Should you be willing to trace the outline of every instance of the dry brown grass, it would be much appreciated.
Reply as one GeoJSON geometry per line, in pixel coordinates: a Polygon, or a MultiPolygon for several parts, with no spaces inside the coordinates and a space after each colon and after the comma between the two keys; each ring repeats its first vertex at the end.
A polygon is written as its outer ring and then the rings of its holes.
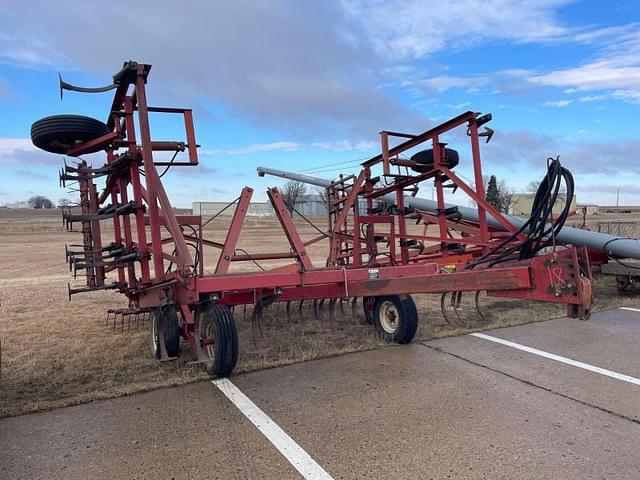
{"type": "MultiPolygon", "coordinates": [[[[99,292],[75,297],[71,303],[67,301],[66,284],[70,279],[64,259],[64,244],[78,242],[78,234],[63,232],[58,212],[43,212],[0,210],[0,338],[2,342],[2,376],[0,382],[0,417],[15,415],[133,393],[154,388],[185,383],[208,378],[203,366],[189,364],[189,354],[176,362],[160,364],[151,359],[148,351],[146,328],[120,331],[104,324],[106,308],[126,305],[124,298],[113,292],[99,292]]],[[[346,315],[337,314],[335,323],[331,329],[326,315],[318,321],[307,308],[301,320],[294,314],[294,322],[288,324],[283,306],[274,305],[264,319],[266,336],[256,348],[251,340],[250,309],[244,315],[242,308],[236,311],[240,334],[241,351],[237,373],[382,346],[369,327],[353,324],[349,307],[345,305],[346,315]]],[[[561,316],[565,312],[562,307],[483,298],[483,310],[490,323],[483,328],[519,324],[561,316]]],[[[240,246],[253,252],[280,250],[287,244],[274,219],[249,219],[240,246]]],[[[418,294],[415,298],[421,317],[418,339],[424,339],[466,333],[474,328],[444,327],[438,297],[418,294]]],[[[596,285],[597,308],[634,303],[634,298],[617,297],[613,283],[600,281],[596,285]]],[[[222,241],[225,221],[210,225],[206,235],[222,241]]],[[[309,252],[319,265],[323,263],[325,245],[316,245],[309,252]]],[[[309,237],[315,234],[310,227],[300,224],[302,235],[309,237]]],[[[471,321],[475,318],[471,306],[466,304],[465,316],[471,321]]],[[[207,265],[210,270],[214,260],[209,251],[207,265]]],[[[239,268],[250,269],[252,264],[242,264],[239,268]]]]}

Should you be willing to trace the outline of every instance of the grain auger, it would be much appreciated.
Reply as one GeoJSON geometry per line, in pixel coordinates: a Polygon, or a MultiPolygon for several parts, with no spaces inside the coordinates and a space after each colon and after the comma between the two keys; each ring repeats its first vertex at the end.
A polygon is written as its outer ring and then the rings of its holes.
{"type": "MultiPolygon", "coordinates": [[[[500,213],[485,200],[480,153],[480,139],[490,139],[490,115],[467,111],[418,135],[385,131],[380,133],[380,153],[363,163],[359,173],[328,180],[263,169],[259,173],[279,175],[326,187],[328,201],[327,224],[312,238],[302,238],[278,188],[269,188],[266,192],[287,247],[273,252],[252,252],[237,247],[254,191],[246,186],[229,208],[233,213],[226,231],[219,229],[205,239],[204,228],[218,216],[204,220],[202,216],[176,214],[163,185],[162,176],[173,168],[198,168],[198,151],[191,109],[149,106],[146,91],[152,66],[128,61],[106,87],[79,87],[61,81],[61,89],[87,94],[113,93],[105,121],[74,114],[46,117],[32,124],[32,143],[46,151],[79,159],[77,164],[64,164],[60,182],[77,182],[80,205],[62,212],[67,225],[81,224],[82,243],[66,252],[73,272],[84,271],[86,286],[69,288],[69,295],[114,288],[129,299],[128,309],[108,311],[108,320],[118,318],[123,329],[126,315],[149,315],[151,353],[161,361],[179,357],[184,342],[189,345],[194,361],[206,363],[211,375],[230,375],[239,357],[236,319],[246,318],[247,306],[253,306],[254,334],[259,337],[264,310],[276,313],[279,328],[285,328],[306,312],[330,328],[353,324],[372,326],[382,339],[402,344],[412,341],[418,327],[418,312],[412,294],[486,291],[490,295],[567,304],[569,315],[588,318],[591,303],[590,272],[585,252],[578,243],[562,238],[565,217],[551,221],[546,207],[536,211],[532,222],[519,222],[500,213]],[[443,141],[457,127],[467,128],[470,158],[464,160],[474,169],[474,186],[468,185],[455,172],[460,156],[443,141]],[[184,130],[175,141],[153,139],[148,114],[178,115],[184,121],[184,130]],[[446,203],[446,196],[455,190],[462,190],[477,206],[471,210],[446,203]],[[417,195],[425,182],[433,186],[438,200],[426,205],[417,195]],[[104,154],[102,165],[91,166],[79,156],[100,151],[104,154]],[[308,247],[326,244],[326,257],[313,262],[308,247]],[[409,149],[420,150],[407,158],[409,149]],[[235,269],[240,262],[248,268],[235,269]]],[[[559,161],[550,165],[539,204],[553,205],[561,182],[567,183],[569,176],[556,174],[559,161]]],[[[611,248],[629,247],[621,242],[611,248]]]]}

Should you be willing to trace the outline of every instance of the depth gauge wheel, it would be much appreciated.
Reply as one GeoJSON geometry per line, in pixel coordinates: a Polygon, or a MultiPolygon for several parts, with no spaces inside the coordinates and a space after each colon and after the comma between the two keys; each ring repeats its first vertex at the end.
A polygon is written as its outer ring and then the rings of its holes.
{"type": "MultiPolygon", "coordinates": [[[[46,117],[34,122],[31,128],[31,137],[33,144],[37,147],[50,153],[65,154],[78,144],[94,140],[110,132],[109,127],[104,123],[96,119],[84,116],[66,114],[46,117]]],[[[104,148],[96,148],[87,153],[96,152],[104,148]]]]}
{"type": "Polygon", "coordinates": [[[152,355],[157,359],[161,359],[162,354],[161,347],[162,336],[164,336],[164,343],[166,351],[168,357],[178,357],[180,354],[180,335],[181,331],[178,319],[177,310],[175,305],[167,305],[160,307],[153,308],[150,329],[150,344],[152,355]]]}
{"type": "Polygon", "coordinates": [[[198,306],[196,310],[196,320],[198,327],[199,336],[202,342],[202,349],[210,361],[208,372],[211,376],[224,377],[230,375],[236,365],[238,356],[238,338],[234,319],[231,311],[226,305],[215,303],[211,301],[206,301],[198,306]]]}
{"type": "Polygon", "coordinates": [[[373,316],[375,326],[378,333],[382,338],[388,341],[403,344],[411,342],[417,332],[418,320],[418,313],[413,299],[408,295],[393,295],[385,296],[375,297],[373,316]]]}

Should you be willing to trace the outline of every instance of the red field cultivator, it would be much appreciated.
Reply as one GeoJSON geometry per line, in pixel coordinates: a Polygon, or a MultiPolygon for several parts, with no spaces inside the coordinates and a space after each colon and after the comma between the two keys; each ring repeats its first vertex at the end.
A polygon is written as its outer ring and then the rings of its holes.
{"type": "Polygon", "coordinates": [[[42,119],[32,125],[33,144],[47,151],[77,157],[92,152],[106,151],[106,162],[97,168],[81,160],[71,166],[65,162],[60,182],[78,182],[80,207],[62,211],[67,228],[80,224],[83,242],[66,252],[72,271],[85,274],[86,287],[68,289],[70,294],[113,288],[129,297],[129,309],[112,310],[113,315],[152,313],[151,334],[154,356],[166,360],[180,355],[181,339],[189,343],[197,361],[209,362],[211,375],[230,375],[237,361],[238,343],[233,306],[254,305],[254,320],[266,305],[286,301],[286,311],[302,307],[303,302],[356,307],[356,299],[361,298],[365,317],[383,338],[400,343],[410,342],[417,331],[418,314],[410,293],[440,293],[444,306],[459,307],[462,292],[486,291],[491,295],[567,304],[570,316],[587,318],[591,301],[590,272],[585,250],[557,243],[555,236],[564,223],[567,211],[552,221],[550,212],[562,183],[572,190],[572,176],[553,159],[542,182],[530,220],[518,228],[485,200],[480,157],[480,139],[490,139],[492,131],[484,126],[492,117],[468,111],[419,135],[381,132],[381,153],[363,164],[358,175],[342,177],[326,185],[329,205],[329,226],[312,239],[303,241],[277,187],[266,192],[289,245],[287,252],[249,253],[237,247],[254,190],[246,186],[240,194],[223,244],[203,237],[202,216],[175,214],[160,178],[171,167],[197,166],[198,154],[191,109],[151,107],[147,104],[146,87],[151,66],[129,61],[113,78],[113,84],[94,90],[61,83],[63,89],[85,92],[115,90],[106,123],[87,117],[66,114],[42,119]],[[475,187],[464,182],[455,172],[459,154],[441,142],[442,136],[458,126],[467,127],[475,187]],[[177,114],[184,119],[185,141],[156,141],[151,137],[149,113],[177,114]],[[457,208],[445,205],[445,192],[461,188],[476,204],[477,220],[463,219],[457,208]],[[406,198],[414,198],[422,181],[434,183],[438,208],[425,210],[409,205],[406,198]],[[230,272],[231,263],[275,259],[289,264],[266,271],[230,272]],[[314,266],[307,247],[327,239],[330,248],[322,267],[314,266]],[[113,222],[113,238],[106,239],[101,227],[105,221],[113,222]],[[219,255],[210,261],[204,257],[204,247],[219,249],[219,255]],[[407,159],[401,154],[424,143],[425,149],[407,159]],[[390,140],[396,136],[404,141],[390,148],[390,140]],[[180,153],[186,161],[176,161],[180,153]]]}

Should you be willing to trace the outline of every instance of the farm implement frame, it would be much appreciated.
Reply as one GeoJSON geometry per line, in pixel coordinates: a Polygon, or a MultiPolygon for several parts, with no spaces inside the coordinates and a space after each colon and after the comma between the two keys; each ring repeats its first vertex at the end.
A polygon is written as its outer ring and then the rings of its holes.
{"type": "MultiPolygon", "coordinates": [[[[116,310],[121,315],[151,312],[151,345],[156,358],[166,360],[179,356],[181,338],[190,344],[195,360],[208,363],[211,375],[230,375],[237,361],[238,343],[233,306],[254,305],[254,322],[265,307],[275,302],[286,302],[287,316],[295,301],[301,310],[304,301],[333,306],[347,301],[355,312],[357,298],[362,299],[364,317],[384,339],[401,343],[410,342],[417,331],[418,313],[410,294],[442,293],[443,314],[448,304],[457,312],[463,292],[486,292],[490,295],[567,304],[570,316],[588,318],[591,301],[591,276],[585,249],[555,242],[556,224],[543,215],[525,228],[515,226],[485,199],[480,152],[480,139],[490,140],[493,131],[485,126],[492,117],[468,111],[419,135],[381,131],[381,153],[362,164],[359,174],[341,177],[327,184],[328,226],[311,239],[302,240],[281,191],[270,187],[266,193],[289,246],[288,251],[252,253],[237,248],[254,189],[245,186],[233,206],[233,216],[223,241],[203,238],[203,229],[211,220],[198,215],[176,215],[161,178],[172,167],[198,168],[198,148],[191,109],[148,106],[146,88],[152,66],[129,61],[113,78],[113,84],[98,88],[77,87],[61,80],[61,89],[92,93],[115,91],[106,122],[78,115],[59,115],[38,120],[32,127],[33,144],[47,151],[74,157],[96,152],[106,152],[105,164],[95,168],[83,160],[62,167],[60,183],[77,182],[80,206],[63,209],[63,219],[69,230],[79,223],[83,242],[68,249],[66,255],[74,275],[84,274],[86,286],[69,289],[69,295],[112,288],[128,296],[129,308],[116,310]],[[460,127],[467,130],[474,173],[473,187],[454,172],[460,155],[441,141],[442,136],[460,127]],[[184,140],[159,142],[152,138],[149,118],[151,113],[180,115],[184,122],[184,140]],[[457,208],[445,205],[447,191],[461,189],[476,204],[477,222],[462,218],[457,208]],[[415,197],[422,182],[434,183],[438,208],[427,210],[408,206],[406,199],[415,197]],[[277,260],[288,264],[263,271],[231,271],[233,263],[277,260]],[[320,268],[310,257],[308,247],[325,240],[330,246],[320,268]],[[113,238],[106,239],[101,225],[107,220],[113,223],[113,238]],[[418,146],[427,147],[408,159],[401,155],[418,146]],[[214,259],[205,258],[205,247],[220,250],[214,259]],[[497,222],[500,228],[487,221],[487,215],[497,222]]],[[[552,206],[560,181],[548,174],[542,206],[552,206]]]]}

